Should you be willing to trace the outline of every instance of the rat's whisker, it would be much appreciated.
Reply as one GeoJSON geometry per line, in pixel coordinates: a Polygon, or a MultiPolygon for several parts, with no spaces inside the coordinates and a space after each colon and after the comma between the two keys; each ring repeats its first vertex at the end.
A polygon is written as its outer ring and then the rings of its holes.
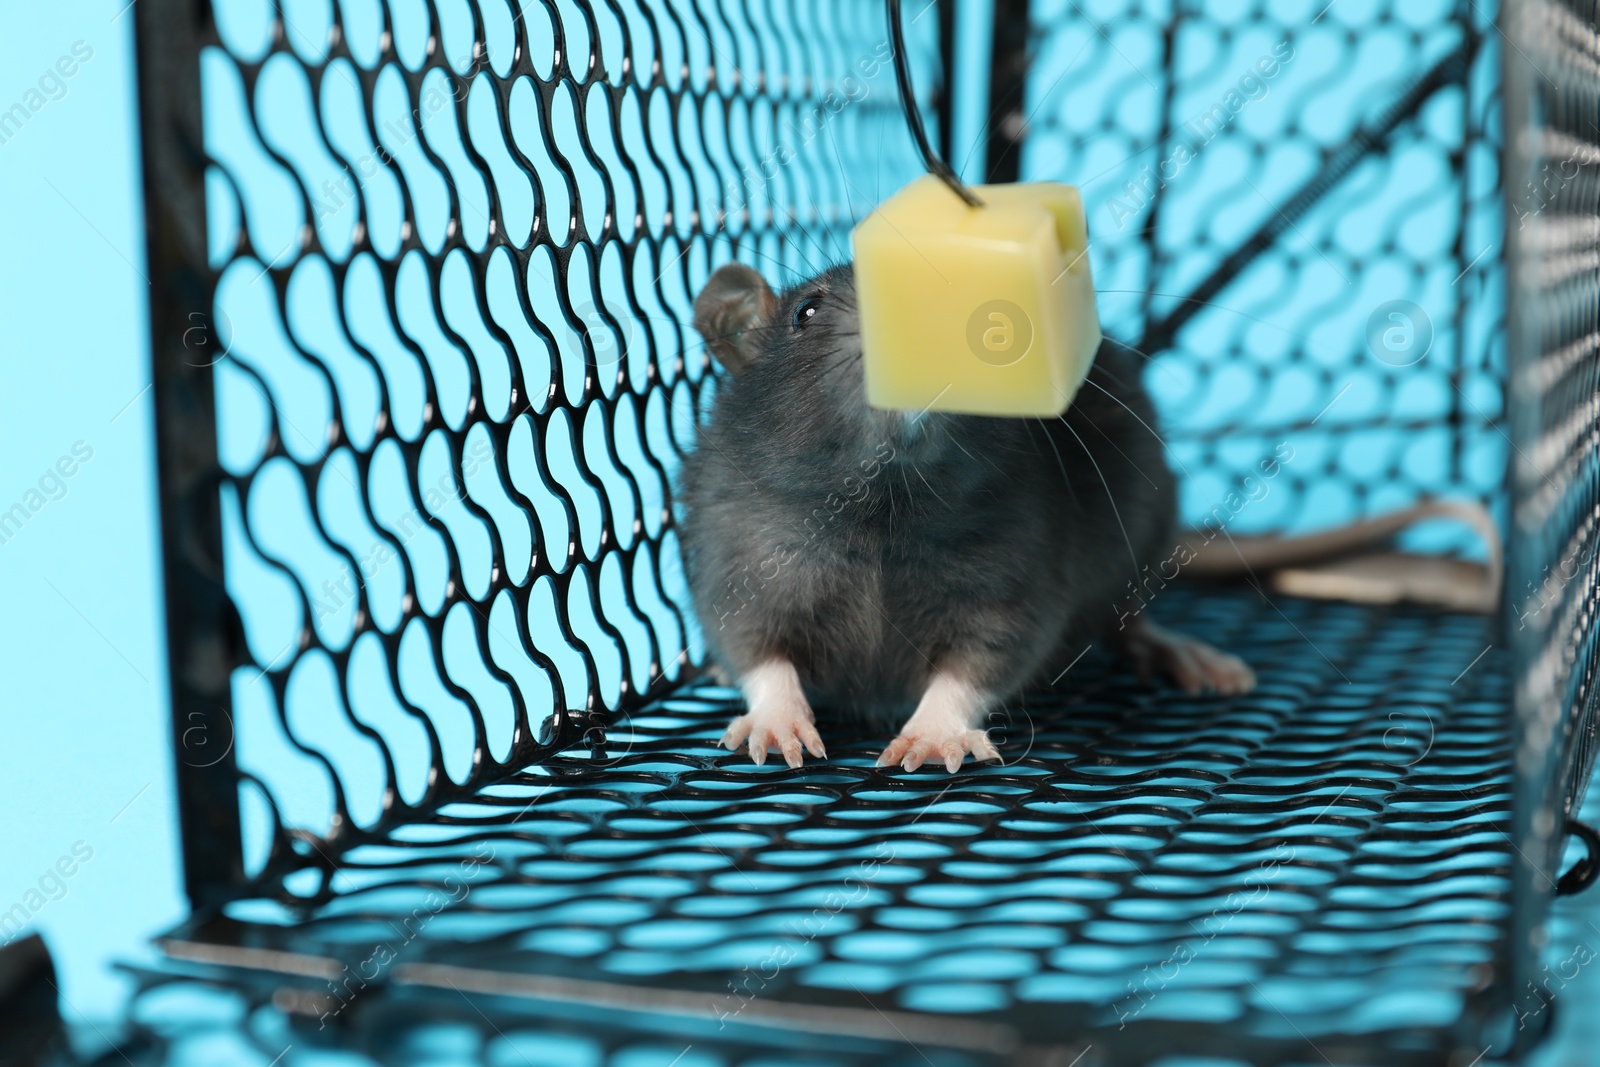
{"type": "Polygon", "coordinates": [[[882,202],[881,179],[881,166],[884,154],[883,152],[874,153],[875,158],[874,195],[876,200],[881,203],[882,202]]]}
{"type": "Polygon", "coordinates": [[[1096,293],[1111,294],[1144,295],[1176,300],[1182,303],[1197,304],[1230,313],[1282,332],[1309,345],[1310,339],[1304,335],[1273,322],[1261,318],[1239,309],[1208,300],[1149,290],[1121,289],[1097,289],[1096,293]]]}
{"type": "MultiPolygon", "coordinates": [[[[803,242],[794,241],[792,233],[784,237],[785,244],[801,257],[814,274],[821,273],[815,262],[806,252],[803,242]]],[[[802,236],[810,237],[804,227],[795,220],[794,227],[802,236]]]]}
{"type": "Polygon", "coordinates": [[[1086,383],[1095,387],[1122,407],[1140,423],[1164,448],[1187,477],[1190,473],[1173,450],[1166,443],[1158,432],[1135,411],[1120,398],[1093,381],[1092,375],[1086,379],[1086,383]]]}
{"type": "MultiPolygon", "coordinates": [[[[781,272],[788,271],[798,276],[799,272],[775,256],[756,247],[755,241],[745,246],[750,252],[776,265],[781,272]]],[[[807,265],[815,271],[815,265],[807,258],[807,265]]],[[[780,282],[782,281],[780,273],[780,282]]]]}
{"type": "Polygon", "coordinates": [[[1154,488],[1159,488],[1154,480],[1150,478],[1141,465],[1134,462],[1098,424],[1095,420],[1082,412],[1085,419],[1128,463],[1134,469],[1154,488]]]}
{"type": "MultiPolygon", "coordinates": [[[[945,433],[945,439],[949,441],[966,456],[978,463],[980,459],[962,445],[955,434],[945,433]]],[[[987,464],[1004,477],[1011,478],[994,460],[986,455],[980,460],[987,464]]]]}
{"type": "Polygon", "coordinates": [[[838,145],[830,124],[826,129],[829,139],[832,144],[845,194],[848,209],[852,219],[852,227],[860,222],[855,212],[852,192],[855,187],[849,181],[846,175],[838,145]]]}
{"type": "Polygon", "coordinates": [[[918,474],[919,478],[929,490],[947,509],[951,509],[951,505],[934,489],[920,470],[913,459],[910,462],[914,472],[918,474]]]}
{"type": "Polygon", "coordinates": [[[703,338],[699,341],[685,345],[682,350],[682,354],[686,356],[696,351],[705,349],[713,342],[764,331],[788,328],[784,325],[780,323],[766,326],[752,326],[743,330],[708,338],[703,338]]]}
{"type": "MultiPolygon", "coordinates": [[[[808,239],[815,248],[824,262],[834,262],[834,257],[833,253],[816,234],[795,220],[795,228],[808,239]]],[[[827,229],[819,224],[819,229],[827,229]]],[[[819,269],[817,273],[823,273],[819,269]]]]}
{"type": "Polygon", "coordinates": [[[783,323],[773,323],[775,324],[750,326],[743,329],[712,337],[705,338],[700,342],[691,347],[700,347],[712,341],[729,339],[747,334],[785,328],[783,323]]]}
{"type": "MultiPolygon", "coordinates": [[[[1033,450],[1017,448],[1012,448],[998,442],[991,443],[989,447],[997,450],[1019,455],[1043,456],[1043,454],[1037,447],[1037,443],[1035,440],[1033,450]]],[[[1031,442],[1033,440],[1031,430],[1027,425],[1028,421],[1038,421],[1037,419],[1021,421],[1024,429],[1028,430],[1031,442]]]]}
{"type": "Polygon", "coordinates": [[[1043,423],[1042,419],[1035,418],[1030,420],[1025,420],[1023,424],[1028,431],[1031,441],[1032,437],[1030,422],[1038,422],[1046,440],[1055,458],[1062,475],[1064,483],[1076,506],[1082,511],[1082,505],[1078,498],[1074,487],[1066,470],[1063,460],[1050,435],[1049,428],[1043,423]]]}
{"type": "Polygon", "coordinates": [[[1139,356],[1148,364],[1178,382],[1182,381],[1170,367],[1163,361],[1126,342],[1107,336],[1105,340],[1139,356]]]}
{"type": "Polygon", "coordinates": [[[1136,574],[1140,568],[1139,561],[1116,503],[1114,495],[1097,461],[1086,445],[1064,416],[1058,416],[1059,421],[1071,432],[1090,460],[1101,480],[1129,551],[1136,574]]]}
{"type": "Polygon", "coordinates": [[[892,485],[886,484],[884,488],[889,505],[890,514],[888,526],[888,530],[891,541],[893,537],[894,527],[894,522],[897,517],[897,512],[892,485]]]}
{"type": "Polygon", "coordinates": [[[1097,364],[1093,369],[1093,373],[1098,373],[1104,375],[1120,386],[1126,389],[1128,387],[1126,382],[1122,378],[1103,366],[1097,364]]]}

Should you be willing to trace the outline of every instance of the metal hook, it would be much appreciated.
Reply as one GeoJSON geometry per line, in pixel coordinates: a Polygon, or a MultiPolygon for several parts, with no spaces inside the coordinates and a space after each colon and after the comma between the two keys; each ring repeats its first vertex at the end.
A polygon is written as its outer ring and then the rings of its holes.
{"type": "Polygon", "coordinates": [[[887,16],[897,84],[908,126],[928,172],[937,176],[971,207],[982,207],[983,203],[934,150],[928,139],[910,80],[909,62],[904,44],[900,0],[887,0],[887,16]]]}

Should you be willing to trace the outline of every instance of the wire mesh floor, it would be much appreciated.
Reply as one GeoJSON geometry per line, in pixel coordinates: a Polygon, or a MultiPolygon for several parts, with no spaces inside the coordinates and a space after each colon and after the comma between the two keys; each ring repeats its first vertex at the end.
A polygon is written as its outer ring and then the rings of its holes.
{"type": "MultiPolygon", "coordinates": [[[[278,901],[239,901],[225,917],[199,918],[164,942],[177,960],[273,971],[274,1001],[319,1032],[382,1017],[385,1041],[430,1012],[398,1006],[436,995],[472,1025],[533,1011],[550,1041],[587,1040],[589,1053],[528,1061],[615,1063],[621,1025],[677,1035],[698,1050],[780,1048],[790,1057],[866,1041],[966,1060],[991,1056],[1141,1063],[1173,1051],[1267,1062],[1440,1062],[1451,1053],[1479,1054],[1483,1014],[1503,1011],[1510,884],[1508,671],[1488,619],[1171,587],[1150,605],[1157,616],[1246,656],[1261,686],[1245,698],[1194,697],[1142,685],[1097,650],[996,721],[1006,765],[891,773],[871,766],[886,739],[823,731],[831,758],[793,770],[715,748],[736,696],[719,688],[690,688],[621,719],[603,752],[574,751],[341,857],[331,878],[307,869],[286,880],[278,901]]],[[[507,1041],[504,1021],[481,1028],[483,1041],[507,1041]]]]}

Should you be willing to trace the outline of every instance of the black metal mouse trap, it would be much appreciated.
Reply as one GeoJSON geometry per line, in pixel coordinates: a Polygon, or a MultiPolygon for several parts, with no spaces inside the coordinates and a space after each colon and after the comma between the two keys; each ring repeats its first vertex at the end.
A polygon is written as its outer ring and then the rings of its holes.
{"type": "Polygon", "coordinates": [[[880,5],[640,0],[268,3],[140,0],[137,19],[174,757],[190,918],[165,938],[132,1009],[157,1058],[179,1063],[199,1021],[290,1065],[335,1051],[382,1061],[617,1065],[1024,1063],[1470,1064],[1532,1046],[1554,1015],[1540,971],[1549,899],[1592,878],[1593,859],[1563,880],[1563,848],[1595,757],[1597,265],[1592,7],[1533,0],[1420,8],[1397,1],[1281,14],[1218,3],[1090,6],[995,0],[990,74],[962,81],[954,4],[907,9],[908,43],[944,157],[958,163],[979,135],[986,183],[1053,179],[1082,188],[1104,333],[1144,354],[1190,522],[1241,535],[1347,520],[1430,495],[1482,500],[1506,532],[1507,592],[1498,616],[1300,599],[1269,587],[1154,583],[1143,610],[1247,657],[1262,681],[1248,697],[1207,699],[1144,685],[1092,649],[994,721],[1005,764],[893,774],[871,767],[885,738],[828,733],[828,761],[758,767],[715,746],[737,696],[706,677],[672,523],[672,478],[717,379],[688,323],[696,285],[731,256],[786,282],[844,257],[854,223],[919,170],[894,92],[880,5]]]}

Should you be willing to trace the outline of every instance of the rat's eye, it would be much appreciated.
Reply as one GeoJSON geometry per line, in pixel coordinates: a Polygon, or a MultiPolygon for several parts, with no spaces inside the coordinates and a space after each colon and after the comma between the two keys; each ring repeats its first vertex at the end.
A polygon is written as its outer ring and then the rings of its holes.
{"type": "Polygon", "coordinates": [[[821,304],[821,298],[814,296],[801,301],[796,307],[792,318],[791,327],[797,331],[803,329],[817,313],[821,304]]]}

